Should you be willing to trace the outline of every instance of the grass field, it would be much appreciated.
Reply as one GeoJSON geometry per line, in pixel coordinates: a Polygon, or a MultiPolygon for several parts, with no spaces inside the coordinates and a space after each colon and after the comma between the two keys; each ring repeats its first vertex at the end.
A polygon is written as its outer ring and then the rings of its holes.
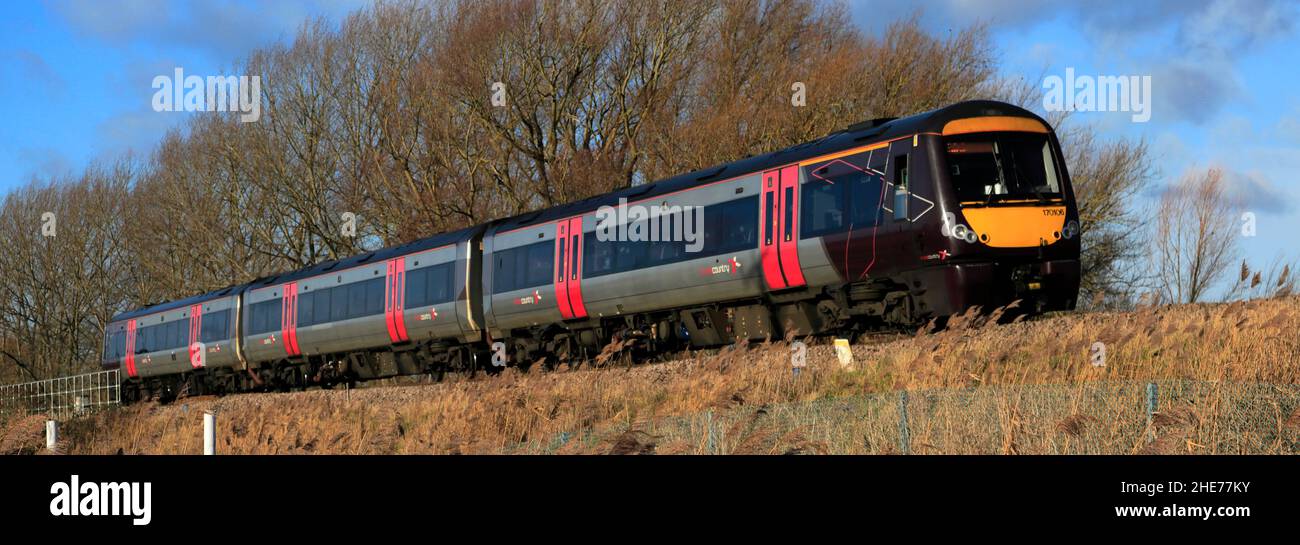
{"type": "MultiPolygon", "coordinates": [[[[1300,299],[1291,298],[1234,303],[1147,308],[1131,312],[1065,314],[998,326],[982,318],[957,317],[944,332],[853,345],[854,365],[843,367],[826,341],[809,342],[806,370],[792,377],[789,340],[738,347],[664,364],[522,373],[510,369],[497,376],[408,386],[182,399],[169,405],[141,404],[78,419],[63,425],[60,451],[79,454],[200,453],[202,412],[218,412],[220,453],[602,453],[613,452],[674,453],[897,452],[897,391],[911,391],[911,453],[1059,453],[1295,452],[1300,423],[1295,386],[1300,380],[1300,299]],[[1149,427],[1142,404],[1142,385],[1152,380],[1196,390],[1183,396],[1167,395],[1149,427]],[[1095,341],[1106,344],[1106,365],[1091,364],[1090,350],[1095,341]]],[[[2,452],[29,452],[38,417],[10,421],[0,439],[2,452]]]]}

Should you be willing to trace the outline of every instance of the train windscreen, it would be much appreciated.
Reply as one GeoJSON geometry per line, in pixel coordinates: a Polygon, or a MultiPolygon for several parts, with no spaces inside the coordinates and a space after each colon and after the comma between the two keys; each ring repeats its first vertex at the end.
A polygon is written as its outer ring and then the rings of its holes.
{"type": "Polygon", "coordinates": [[[1062,198],[1061,186],[1052,148],[1046,135],[1035,133],[981,133],[946,138],[946,155],[949,178],[960,202],[988,204],[1010,201],[1039,200],[1043,201],[1062,198]]]}

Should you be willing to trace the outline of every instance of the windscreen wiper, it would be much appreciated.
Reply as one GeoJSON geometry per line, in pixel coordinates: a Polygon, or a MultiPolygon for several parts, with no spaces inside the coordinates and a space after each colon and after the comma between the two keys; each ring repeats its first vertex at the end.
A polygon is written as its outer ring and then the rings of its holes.
{"type": "Polygon", "coordinates": [[[999,185],[1003,185],[1005,188],[1006,181],[1000,156],[1000,149],[996,140],[993,143],[993,156],[998,177],[997,182],[989,192],[986,198],[984,205],[985,207],[989,206],[995,193],[994,190],[999,185]]]}

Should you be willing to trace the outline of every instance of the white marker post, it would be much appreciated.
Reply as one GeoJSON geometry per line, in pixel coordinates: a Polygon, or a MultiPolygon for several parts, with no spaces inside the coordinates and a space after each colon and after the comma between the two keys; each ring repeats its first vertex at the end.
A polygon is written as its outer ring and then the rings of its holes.
{"type": "Polygon", "coordinates": [[[48,420],[46,424],[46,449],[50,451],[54,451],[57,441],[57,422],[53,420],[48,420]]]}
{"type": "Polygon", "coordinates": [[[215,455],[215,446],[216,442],[215,435],[215,414],[209,411],[205,411],[203,420],[204,426],[204,440],[203,455],[215,455]]]}
{"type": "Polygon", "coordinates": [[[843,368],[847,368],[851,367],[853,363],[853,356],[851,347],[849,343],[848,339],[836,338],[833,343],[839,362],[843,368]]]}

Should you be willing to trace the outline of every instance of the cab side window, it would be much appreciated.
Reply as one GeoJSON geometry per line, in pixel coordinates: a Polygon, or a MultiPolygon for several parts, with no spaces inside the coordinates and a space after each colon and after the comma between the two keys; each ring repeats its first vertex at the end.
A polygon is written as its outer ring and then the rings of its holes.
{"type": "Polygon", "coordinates": [[[908,206],[910,199],[909,190],[908,155],[905,153],[893,157],[893,171],[894,189],[893,216],[896,221],[903,221],[908,219],[908,206]]]}

